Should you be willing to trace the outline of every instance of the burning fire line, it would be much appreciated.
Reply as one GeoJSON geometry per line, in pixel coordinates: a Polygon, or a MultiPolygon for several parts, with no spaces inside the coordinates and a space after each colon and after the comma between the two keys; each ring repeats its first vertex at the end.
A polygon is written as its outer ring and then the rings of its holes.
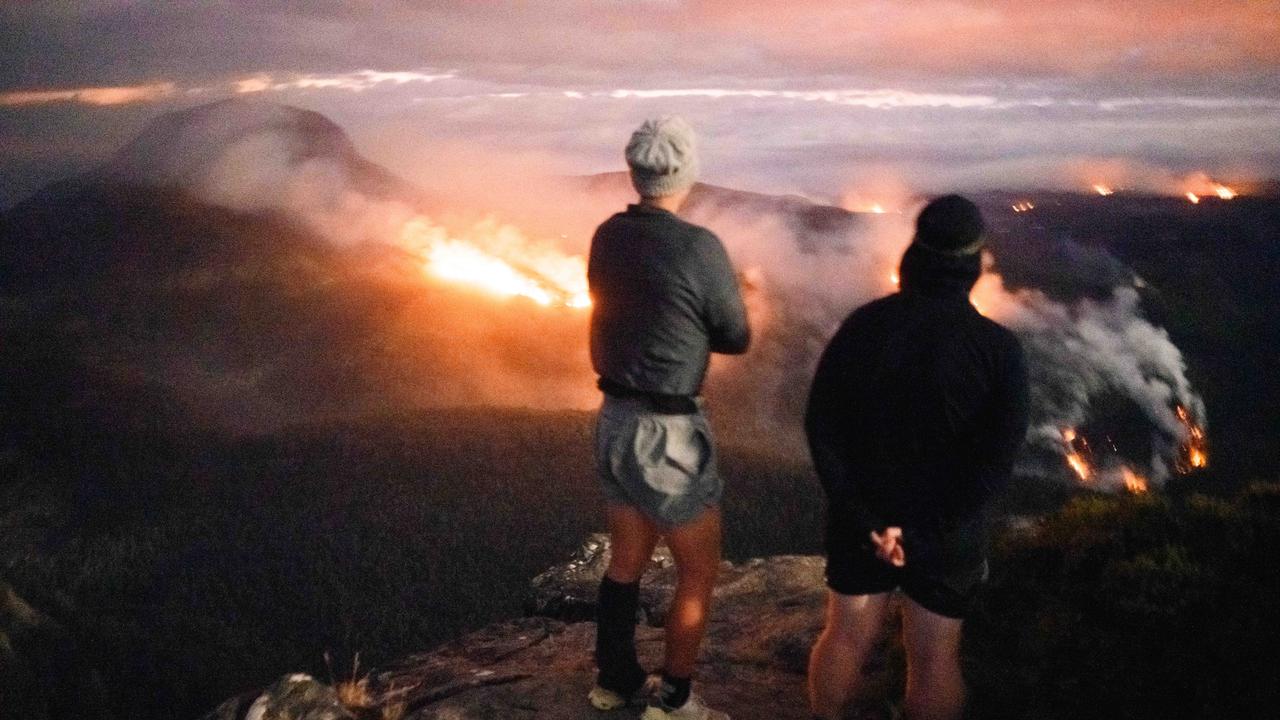
{"type": "MultiPolygon", "coordinates": [[[[1105,463],[1101,470],[1095,466],[1094,453],[1087,440],[1074,428],[1068,427],[1061,430],[1064,447],[1064,461],[1082,484],[1093,485],[1101,479],[1116,481],[1116,463],[1105,463]]],[[[1186,407],[1179,405],[1175,407],[1176,416],[1186,430],[1186,438],[1180,450],[1180,456],[1175,465],[1175,469],[1180,475],[1208,467],[1207,438],[1203,428],[1193,420],[1186,407]]],[[[1118,469],[1118,479],[1122,481],[1124,489],[1133,494],[1142,494],[1149,491],[1149,481],[1127,465],[1119,464],[1118,469]]],[[[1116,449],[1112,443],[1112,453],[1116,449]]]]}
{"type": "Polygon", "coordinates": [[[1205,197],[1215,197],[1220,200],[1225,201],[1233,200],[1238,197],[1238,193],[1230,187],[1215,181],[1208,181],[1207,184],[1203,183],[1197,184],[1185,191],[1184,197],[1193,204],[1199,204],[1205,197]]]}
{"type": "MultiPolygon", "coordinates": [[[[1223,201],[1228,201],[1237,198],[1239,194],[1236,190],[1220,182],[1211,179],[1200,172],[1186,178],[1181,184],[1180,192],[1182,197],[1192,204],[1199,204],[1206,198],[1216,198],[1223,201]]],[[[1106,197],[1115,194],[1115,187],[1105,183],[1096,183],[1091,185],[1091,190],[1100,196],[1106,197]]],[[[1025,212],[1021,208],[1022,202],[1014,206],[1015,212],[1025,212]]]]}
{"type": "Polygon", "coordinates": [[[1208,464],[1207,439],[1203,428],[1192,419],[1187,409],[1179,404],[1176,408],[1176,414],[1180,422],[1186,430],[1187,436],[1183,449],[1184,457],[1180,458],[1177,469],[1180,473],[1185,474],[1195,470],[1206,468],[1208,464]]]}
{"type": "Polygon", "coordinates": [[[549,245],[530,242],[517,229],[488,220],[478,224],[460,238],[424,217],[420,216],[406,223],[401,230],[401,244],[421,258],[424,272],[438,279],[504,298],[521,297],[545,307],[587,308],[592,304],[587,289],[585,261],[579,256],[566,255],[549,245]]]}
{"type": "Polygon", "coordinates": [[[1074,428],[1066,428],[1061,431],[1067,449],[1066,459],[1067,463],[1083,483],[1090,483],[1094,477],[1094,471],[1090,462],[1085,456],[1087,455],[1091,457],[1092,453],[1086,440],[1078,434],[1074,428]]]}
{"type": "MultiPolygon", "coordinates": [[[[1086,439],[1073,428],[1066,428],[1061,431],[1066,448],[1066,463],[1084,485],[1093,485],[1101,479],[1116,480],[1115,468],[1100,471],[1094,467],[1092,450],[1086,439]]],[[[1150,489],[1147,479],[1125,464],[1118,467],[1118,478],[1123,484],[1124,489],[1131,494],[1144,494],[1150,489]]]]}

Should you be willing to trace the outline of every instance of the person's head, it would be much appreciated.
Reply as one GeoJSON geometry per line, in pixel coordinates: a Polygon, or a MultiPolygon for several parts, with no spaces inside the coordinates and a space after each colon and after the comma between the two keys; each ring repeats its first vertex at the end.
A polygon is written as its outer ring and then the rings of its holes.
{"type": "Polygon", "coordinates": [[[916,290],[937,295],[967,295],[981,274],[984,222],[979,209],[970,201],[958,195],[946,195],[929,202],[917,217],[915,237],[906,250],[899,266],[900,289],[904,291],[916,290]]]}
{"type": "Polygon", "coordinates": [[[686,195],[697,179],[699,164],[694,132],[687,122],[676,116],[666,116],[658,118],[646,120],[632,135],[624,151],[633,186],[643,199],[655,199],[686,195]]]}
{"type": "Polygon", "coordinates": [[[913,243],[939,254],[952,257],[962,257],[980,254],[985,242],[983,235],[985,224],[980,211],[974,203],[959,195],[952,194],[939,197],[928,203],[920,212],[916,221],[916,231],[913,243]]]}

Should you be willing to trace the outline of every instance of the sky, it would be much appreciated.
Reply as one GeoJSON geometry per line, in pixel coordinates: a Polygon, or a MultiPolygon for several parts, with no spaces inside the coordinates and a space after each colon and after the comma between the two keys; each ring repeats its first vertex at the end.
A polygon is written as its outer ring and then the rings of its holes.
{"type": "Polygon", "coordinates": [[[647,116],[683,114],[700,132],[705,180],[737,188],[836,200],[887,185],[926,191],[972,188],[1081,187],[1097,182],[1172,193],[1184,177],[1199,173],[1233,182],[1280,177],[1280,0],[964,2],[955,1],[577,0],[390,2],[141,2],[86,0],[79,2],[4,2],[0,11],[0,207],[10,206],[49,182],[92,169],[138,132],[147,121],[167,111],[241,94],[317,110],[344,127],[363,154],[412,180],[435,181],[471,160],[519,183],[524,173],[582,174],[623,169],[622,148],[629,132],[647,116]]]}

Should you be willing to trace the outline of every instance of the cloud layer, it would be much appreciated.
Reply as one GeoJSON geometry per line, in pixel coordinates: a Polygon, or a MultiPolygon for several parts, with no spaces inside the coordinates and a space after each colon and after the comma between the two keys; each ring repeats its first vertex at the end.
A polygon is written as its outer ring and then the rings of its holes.
{"type": "Polygon", "coordinates": [[[918,187],[1047,183],[1083,162],[1131,162],[1176,174],[1197,171],[1246,177],[1280,175],[1280,23],[1280,1],[1102,2],[815,2],[616,0],[546,0],[524,3],[425,2],[419,3],[147,3],[101,0],[81,3],[29,2],[0,7],[7,40],[0,54],[0,177],[9,189],[4,205],[82,160],[72,149],[85,131],[99,133],[103,152],[159,111],[245,92],[263,92],[337,118],[373,158],[411,176],[429,146],[482,142],[490,154],[554,156],[557,168],[582,172],[617,168],[620,139],[646,115],[673,111],[687,115],[708,138],[708,171],[715,180],[742,186],[839,196],[869,166],[890,166],[898,178],[918,187]]]}

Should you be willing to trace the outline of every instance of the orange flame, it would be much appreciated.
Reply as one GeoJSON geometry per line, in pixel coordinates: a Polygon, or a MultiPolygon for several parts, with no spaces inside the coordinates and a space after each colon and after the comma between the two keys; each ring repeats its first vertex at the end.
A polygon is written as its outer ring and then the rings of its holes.
{"type": "Polygon", "coordinates": [[[405,223],[401,231],[402,244],[421,258],[424,272],[440,280],[465,286],[502,298],[523,297],[545,307],[558,306],[573,308],[587,308],[592,304],[587,291],[585,261],[579,256],[570,256],[549,245],[530,242],[517,229],[488,220],[478,224],[462,237],[456,237],[421,215],[405,223]]]}
{"type": "Polygon", "coordinates": [[[1063,428],[1062,435],[1067,448],[1066,461],[1069,466],[1076,474],[1082,482],[1088,483],[1093,479],[1094,473],[1093,469],[1083,453],[1090,453],[1087,441],[1078,435],[1077,431],[1073,428],[1063,428]]]}
{"type": "Polygon", "coordinates": [[[1183,192],[1185,197],[1191,202],[1197,204],[1205,198],[1213,198],[1223,201],[1228,201],[1238,197],[1237,191],[1225,184],[1214,179],[1203,171],[1186,176],[1183,180],[1180,188],[1183,192]]]}
{"type": "Polygon", "coordinates": [[[1126,490],[1132,494],[1138,495],[1147,493],[1149,489],[1147,480],[1128,467],[1122,467],[1121,471],[1126,490]]]}
{"type": "Polygon", "coordinates": [[[1208,464],[1207,441],[1203,428],[1192,419],[1188,410],[1183,405],[1178,405],[1175,409],[1177,417],[1186,430],[1187,436],[1183,448],[1184,456],[1177,465],[1177,470],[1184,475],[1194,470],[1206,468],[1208,464]]]}
{"type": "Polygon", "coordinates": [[[1020,213],[1027,212],[1034,209],[1035,205],[1029,201],[1022,201],[1011,206],[1015,213],[1020,213]]]}
{"type": "Polygon", "coordinates": [[[1094,184],[1092,187],[1095,192],[1101,196],[1108,196],[1114,194],[1114,190],[1108,186],[1103,184],[1094,184]]]}

